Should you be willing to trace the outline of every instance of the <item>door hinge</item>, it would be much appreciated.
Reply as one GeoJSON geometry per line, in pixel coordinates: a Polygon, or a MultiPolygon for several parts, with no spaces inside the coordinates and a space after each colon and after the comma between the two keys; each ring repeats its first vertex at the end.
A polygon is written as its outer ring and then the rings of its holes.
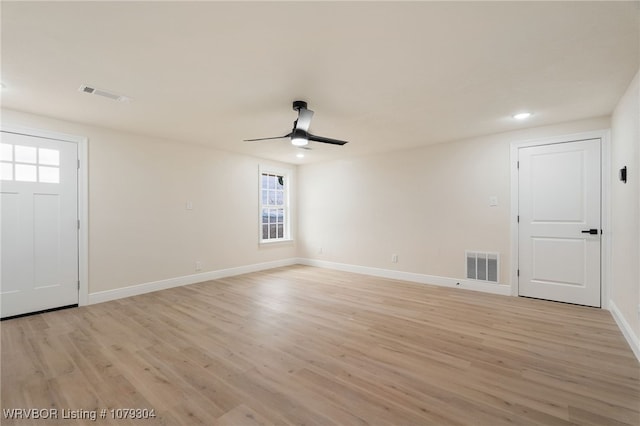
{"type": "Polygon", "coordinates": [[[517,273],[518,278],[520,275],[520,271],[518,268],[517,273]]]}
{"type": "Polygon", "coordinates": [[[80,220],[77,220],[77,228],[79,231],[80,227],[80,220]]]}
{"type": "Polygon", "coordinates": [[[517,161],[517,169],[519,169],[519,165],[520,165],[519,161],[517,161]]]}
{"type": "Polygon", "coordinates": [[[517,223],[519,223],[519,219],[520,219],[518,214],[517,217],[517,223]]]}
{"type": "Polygon", "coordinates": [[[80,288],[80,282],[78,279],[77,284],[78,291],[80,288]]]}
{"type": "Polygon", "coordinates": [[[77,168],[80,169],[80,160],[77,160],[77,168]]]}

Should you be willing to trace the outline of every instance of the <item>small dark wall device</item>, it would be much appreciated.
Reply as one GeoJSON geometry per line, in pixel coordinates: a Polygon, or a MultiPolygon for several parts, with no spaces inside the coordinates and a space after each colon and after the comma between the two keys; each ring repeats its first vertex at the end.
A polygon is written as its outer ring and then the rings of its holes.
{"type": "Polygon", "coordinates": [[[619,180],[626,184],[627,182],[627,167],[625,166],[619,170],[619,180]]]}

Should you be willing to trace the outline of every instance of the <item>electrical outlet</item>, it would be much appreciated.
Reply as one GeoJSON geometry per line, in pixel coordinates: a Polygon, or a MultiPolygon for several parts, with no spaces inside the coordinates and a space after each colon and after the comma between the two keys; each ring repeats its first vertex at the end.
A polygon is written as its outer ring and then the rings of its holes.
{"type": "Polygon", "coordinates": [[[185,209],[188,210],[193,210],[193,205],[192,201],[187,201],[185,204],[185,209]]]}
{"type": "Polygon", "coordinates": [[[396,254],[392,254],[391,261],[393,263],[398,263],[398,255],[396,254]]]}
{"type": "Polygon", "coordinates": [[[202,262],[200,261],[196,261],[195,264],[195,271],[197,272],[202,270],[202,262]]]}

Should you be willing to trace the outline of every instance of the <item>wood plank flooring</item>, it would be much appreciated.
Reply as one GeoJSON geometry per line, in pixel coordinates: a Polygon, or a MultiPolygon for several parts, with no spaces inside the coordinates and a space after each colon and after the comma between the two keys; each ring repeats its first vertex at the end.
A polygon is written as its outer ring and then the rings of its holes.
{"type": "Polygon", "coordinates": [[[607,311],[564,304],[422,285],[303,266],[294,266],[181,287],[101,304],[4,321],[1,326],[1,408],[56,408],[60,410],[98,410],[98,421],[66,419],[50,420],[9,420],[3,414],[2,424],[231,425],[550,425],[640,425],[640,366],[607,311]],[[100,418],[100,410],[121,408],[155,409],[156,418],[143,420],[100,418]]]}

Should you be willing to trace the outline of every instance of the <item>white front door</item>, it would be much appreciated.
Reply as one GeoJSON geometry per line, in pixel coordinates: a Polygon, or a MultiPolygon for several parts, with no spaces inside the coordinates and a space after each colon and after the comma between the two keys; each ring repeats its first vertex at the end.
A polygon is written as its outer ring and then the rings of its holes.
{"type": "Polygon", "coordinates": [[[601,139],[588,140],[521,148],[518,153],[519,167],[519,260],[519,295],[550,300],[600,307],[601,281],[601,159],[601,139]]]}
{"type": "Polygon", "coordinates": [[[4,318],[16,315],[70,305],[78,304],[78,146],[74,143],[6,132],[2,132],[0,141],[1,267],[0,296],[0,316],[4,318]]]}

